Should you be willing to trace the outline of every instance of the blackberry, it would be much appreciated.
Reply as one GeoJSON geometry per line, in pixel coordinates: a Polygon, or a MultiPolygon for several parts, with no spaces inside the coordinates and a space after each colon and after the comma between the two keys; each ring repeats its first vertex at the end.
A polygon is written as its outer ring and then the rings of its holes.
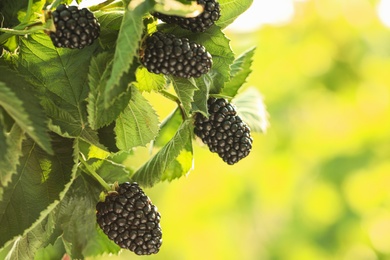
{"type": "Polygon", "coordinates": [[[204,6],[204,11],[196,17],[188,18],[178,16],[168,15],[163,14],[158,12],[152,13],[152,15],[161,20],[167,23],[172,24],[176,24],[183,28],[183,29],[190,30],[193,32],[203,32],[212,26],[220,17],[220,6],[218,2],[214,0],[197,0],[197,4],[204,6]]]}
{"type": "Polygon", "coordinates": [[[128,249],[139,255],[148,255],[157,253],[162,243],[162,231],[160,227],[160,215],[156,207],[152,204],[150,200],[136,182],[130,183],[126,182],[119,185],[115,192],[112,192],[107,195],[104,202],[99,202],[96,206],[97,214],[97,222],[107,236],[122,248],[128,249]]]}
{"type": "Polygon", "coordinates": [[[144,48],[143,53],[141,56],[141,62],[148,70],[150,72],[158,74],[172,74],[170,75],[186,78],[195,77],[199,77],[209,71],[212,65],[212,57],[203,46],[194,42],[190,42],[188,38],[179,38],[172,34],[167,34],[160,32],[156,32],[146,38],[143,48],[144,48]]]}
{"type": "Polygon", "coordinates": [[[224,161],[230,165],[234,164],[250,154],[252,146],[252,140],[249,127],[245,124],[237,114],[235,107],[225,99],[221,98],[214,98],[212,97],[207,100],[209,116],[208,118],[199,113],[195,113],[194,129],[194,133],[201,138],[204,143],[208,145],[210,151],[218,154],[224,161]]]}
{"type": "Polygon", "coordinates": [[[78,48],[81,49],[93,43],[95,39],[97,39],[100,33],[100,26],[98,22],[93,13],[86,8],[78,9],[78,6],[68,6],[64,4],[60,4],[51,14],[56,30],[49,33],[50,37],[55,47],[71,48],[72,49],[78,48]]]}

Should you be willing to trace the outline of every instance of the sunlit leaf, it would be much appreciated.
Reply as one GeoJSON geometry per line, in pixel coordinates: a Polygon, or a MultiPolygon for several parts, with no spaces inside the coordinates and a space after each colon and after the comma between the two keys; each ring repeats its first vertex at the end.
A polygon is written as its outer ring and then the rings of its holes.
{"type": "Polygon", "coordinates": [[[171,180],[182,176],[188,173],[190,163],[192,166],[192,146],[191,142],[192,142],[193,131],[192,120],[186,120],[180,127],[173,138],[146,163],[132,176],[132,180],[138,182],[141,186],[150,187],[162,180],[171,180]],[[178,164],[183,165],[181,169],[177,168],[171,168],[173,164],[178,164]]]}
{"type": "Polygon", "coordinates": [[[167,82],[167,81],[164,75],[160,74],[155,74],[150,72],[144,67],[139,67],[136,72],[136,80],[135,86],[141,91],[147,91],[149,92],[153,90],[158,91],[162,89],[166,86],[167,82]]]}
{"type": "Polygon", "coordinates": [[[136,88],[132,87],[131,89],[132,95],[130,102],[126,109],[121,113],[116,121],[115,129],[117,145],[121,150],[129,150],[136,146],[143,146],[153,140],[158,133],[159,127],[158,117],[153,108],[145,98],[140,93],[136,88]]]}
{"type": "Polygon", "coordinates": [[[252,132],[257,132],[262,133],[266,131],[269,125],[268,118],[268,114],[262,96],[258,90],[254,88],[249,88],[235,97],[232,102],[237,108],[237,113],[242,119],[250,128],[252,132]]]}

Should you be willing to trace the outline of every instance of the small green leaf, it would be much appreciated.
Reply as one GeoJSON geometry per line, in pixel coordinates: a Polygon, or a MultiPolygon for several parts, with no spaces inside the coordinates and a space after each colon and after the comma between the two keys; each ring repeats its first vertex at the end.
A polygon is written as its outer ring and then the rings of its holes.
{"type": "Polygon", "coordinates": [[[139,67],[136,72],[136,81],[134,85],[141,91],[145,91],[149,92],[153,90],[156,91],[162,90],[166,85],[167,81],[164,75],[160,74],[155,74],[150,72],[144,67],[139,67]]]}
{"type": "Polygon", "coordinates": [[[113,98],[113,102],[108,106],[105,106],[104,101],[104,91],[107,81],[110,77],[113,63],[113,57],[110,53],[104,52],[93,58],[92,57],[88,76],[89,80],[90,92],[87,99],[88,103],[87,107],[88,111],[88,120],[92,129],[97,129],[107,125],[114,121],[125,108],[129,102],[131,96],[130,83],[135,80],[134,76],[129,73],[127,71],[119,82],[119,84],[123,91],[113,98]]]}
{"type": "Polygon", "coordinates": [[[42,259],[62,259],[66,252],[63,241],[62,240],[62,236],[58,237],[57,238],[53,244],[50,244],[45,247],[40,248],[36,253],[35,258],[33,258],[38,260],[42,259]]]}
{"type": "Polygon", "coordinates": [[[176,132],[179,128],[183,121],[182,115],[180,109],[176,108],[161,124],[159,133],[156,139],[153,143],[153,145],[157,147],[161,147],[163,146],[170,141],[175,134],[176,132]]]}
{"type": "Polygon", "coordinates": [[[153,4],[151,0],[145,1],[135,1],[134,4],[130,4],[131,8],[126,8],[119,33],[116,46],[113,65],[111,73],[106,85],[104,93],[104,105],[108,107],[115,101],[115,97],[127,90],[120,84],[119,84],[122,77],[130,68],[134,60],[134,57],[138,57],[138,50],[143,31],[144,26],[142,17],[152,8],[153,4]]]}
{"type": "Polygon", "coordinates": [[[269,125],[268,118],[268,114],[264,103],[263,98],[259,91],[256,88],[252,87],[246,90],[235,97],[232,102],[237,108],[237,112],[244,122],[248,124],[252,132],[265,133],[269,125]]]}
{"type": "Polygon", "coordinates": [[[22,148],[23,155],[17,168],[17,173],[12,175],[12,180],[4,190],[2,199],[0,202],[0,232],[0,248],[7,242],[11,240],[15,237],[26,233],[46,217],[50,210],[57,204],[69,187],[74,177],[75,167],[73,140],[63,138],[53,134],[52,141],[54,155],[49,155],[40,148],[33,140],[29,139],[23,141],[22,148]]]}
{"type": "Polygon", "coordinates": [[[206,116],[208,116],[207,100],[208,100],[210,90],[212,81],[209,75],[203,75],[203,76],[197,79],[196,80],[196,84],[198,88],[199,89],[195,91],[194,96],[194,101],[192,104],[192,112],[197,112],[201,113],[206,116]]]}
{"type": "Polygon", "coordinates": [[[34,259],[36,253],[39,249],[48,245],[50,238],[55,226],[53,219],[51,217],[47,217],[27,233],[21,237],[17,238],[7,256],[7,259],[12,259],[27,260],[34,259]]]}
{"type": "Polygon", "coordinates": [[[136,146],[144,146],[154,139],[158,132],[159,128],[159,124],[158,117],[153,108],[143,96],[139,92],[135,87],[131,88],[132,97],[128,106],[119,116],[116,122],[115,130],[117,142],[117,147],[122,150],[129,150],[136,146]]]}
{"type": "Polygon", "coordinates": [[[234,21],[235,19],[249,8],[253,2],[253,0],[217,0],[220,4],[221,11],[221,15],[220,19],[216,22],[216,25],[220,26],[222,29],[226,27],[234,21]]]}
{"type": "Polygon", "coordinates": [[[255,48],[252,48],[238,57],[234,62],[231,67],[231,77],[230,81],[226,83],[224,89],[223,89],[221,94],[231,97],[233,97],[237,94],[239,90],[246,81],[247,78],[252,71],[251,67],[255,50],[255,48]]]}
{"type": "Polygon", "coordinates": [[[194,95],[194,91],[198,89],[195,82],[193,78],[189,79],[175,77],[172,81],[173,86],[176,93],[187,115],[191,114],[191,103],[195,100],[193,99],[194,95]]]}
{"type": "Polygon", "coordinates": [[[162,180],[171,180],[182,176],[188,173],[189,169],[188,165],[192,165],[192,159],[190,155],[192,152],[192,146],[193,128],[192,121],[191,119],[184,122],[180,127],[173,138],[161,149],[133,175],[132,180],[138,182],[141,186],[150,187],[162,180]],[[181,169],[175,169],[178,163],[181,165],[181,169]]]}

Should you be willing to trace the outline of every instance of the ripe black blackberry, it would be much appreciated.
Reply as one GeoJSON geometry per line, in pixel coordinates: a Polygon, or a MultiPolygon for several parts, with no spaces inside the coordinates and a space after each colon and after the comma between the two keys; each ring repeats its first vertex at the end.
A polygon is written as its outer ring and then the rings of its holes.
{"type": "Polygon", "coordinates": [[[200,14],[198,16],[189,18],[177,16],[170,15],[166,15],[158,12],[152,13],[152,15],[161,20],[167,23],[172,24],[176,24],[183,28],[183,29],[190,30],[193,32],[203,32],[212,26],[220,17],[220,6],[218,2],[214,0],[197,0],[197,4],[204,6],[204,11],[200,14]]]}
{"type": "Polygon", "coordinates": [[[78,6],[68,6],[64,4],[60,4],[51,14],[56,30],[49,33],[50,37],[55,47],[71,48],[72,49],[78,48],[81,49],[93,43],[95,39],[97,39],[100,33],[100,26],[98,22],[93,13],[86,8],[78,9],[78,6]]]}
{"type": "Polygon", "coordinates": [[[119,185],[116,192],[112,192],[107,195],[104,202],[99,202],[96,207],[97,222],[107,236],[122,248],[128,249],[139,255],[148,255],[157,253],[162,243],[162,231],[160,225],[160,215],[157,209],[139,186],[136,182],[130,183],[126,182],[119,185]]]}
{"type": "Polygon", "coordinates": [[[230,165],[234,164],[250,154],[252,146],[252,140],[249,127],[245,124],[237,114],[235,107],[225,99],[212,97],[208,99],[208,108],[209,116],[208,118],[199,113],[195,113],[194,132],[204,143],[208,145],[210,151],[217,153],[224,161],[230,165]]]}
{"type": "Polygon", "coordinates": [[[190,42],[188,38],[179,38],[172,34],[167,34],[160,32],[156,32],[146,38],[143,48],[143,52],[141,55],[141,62],[150,72],[158,74],[162,73],[167,75],[169,74],[180,77],[186,78],[195,77],[199,77],[209,71],[212,65],[212,57],[203,46],[194,42],[190,42]]]}

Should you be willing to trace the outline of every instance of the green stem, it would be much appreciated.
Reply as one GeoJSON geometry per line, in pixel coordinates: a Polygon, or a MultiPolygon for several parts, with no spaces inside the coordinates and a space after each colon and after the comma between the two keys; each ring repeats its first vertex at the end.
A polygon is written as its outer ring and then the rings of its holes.
{"type": "Polygon", "coordinates": [[[18,25],[11,29],[9,28],[0,28],[0,32],[4,32],[0,36],[0,44],[4,43],[7,39],[15,35],[24,35],[33,33],[47,29],[46,27],[42,26],[42,22],[38,22],[34,22],[29,24],[25,23],[22,23],[18,25]],[[24,28],[29,28],[27,27],[31,27],[30,29],[26,29],[24,28]]]}
{"type": "Polygon", "coordinates": [[[110,185],[107,184],[95,171],[83,158],[81,155],[80,161],[83,165],[85,168],[84,172],[85,171],[93,177],[99,182],[102,187],[108,191],[110,191],[112,190],[110,186],[110,185]]]}
{"type": "MultiPolygon", "coordinates": [[[[96,5],[91,6],[90,5],[89,10],[94,12],[96,11],[105,9],[105,7],[107,7],[112,3],[116,1],[117,0],[107,0],[103,2],[96,5]]],[[[113,7],[117,7],[117,4],[116,4],[114,5],[113,6],[113,7]]],[[[122,3],[119,4],[123,5],[122,3]]]]}
{"type": "Polygon", "coordinates": [[[181,104],[181,103],[178,97],[170,93],[165,90],[160,90],[159,92],[165,97],[177,103],[177,104],[181,104]]]}

